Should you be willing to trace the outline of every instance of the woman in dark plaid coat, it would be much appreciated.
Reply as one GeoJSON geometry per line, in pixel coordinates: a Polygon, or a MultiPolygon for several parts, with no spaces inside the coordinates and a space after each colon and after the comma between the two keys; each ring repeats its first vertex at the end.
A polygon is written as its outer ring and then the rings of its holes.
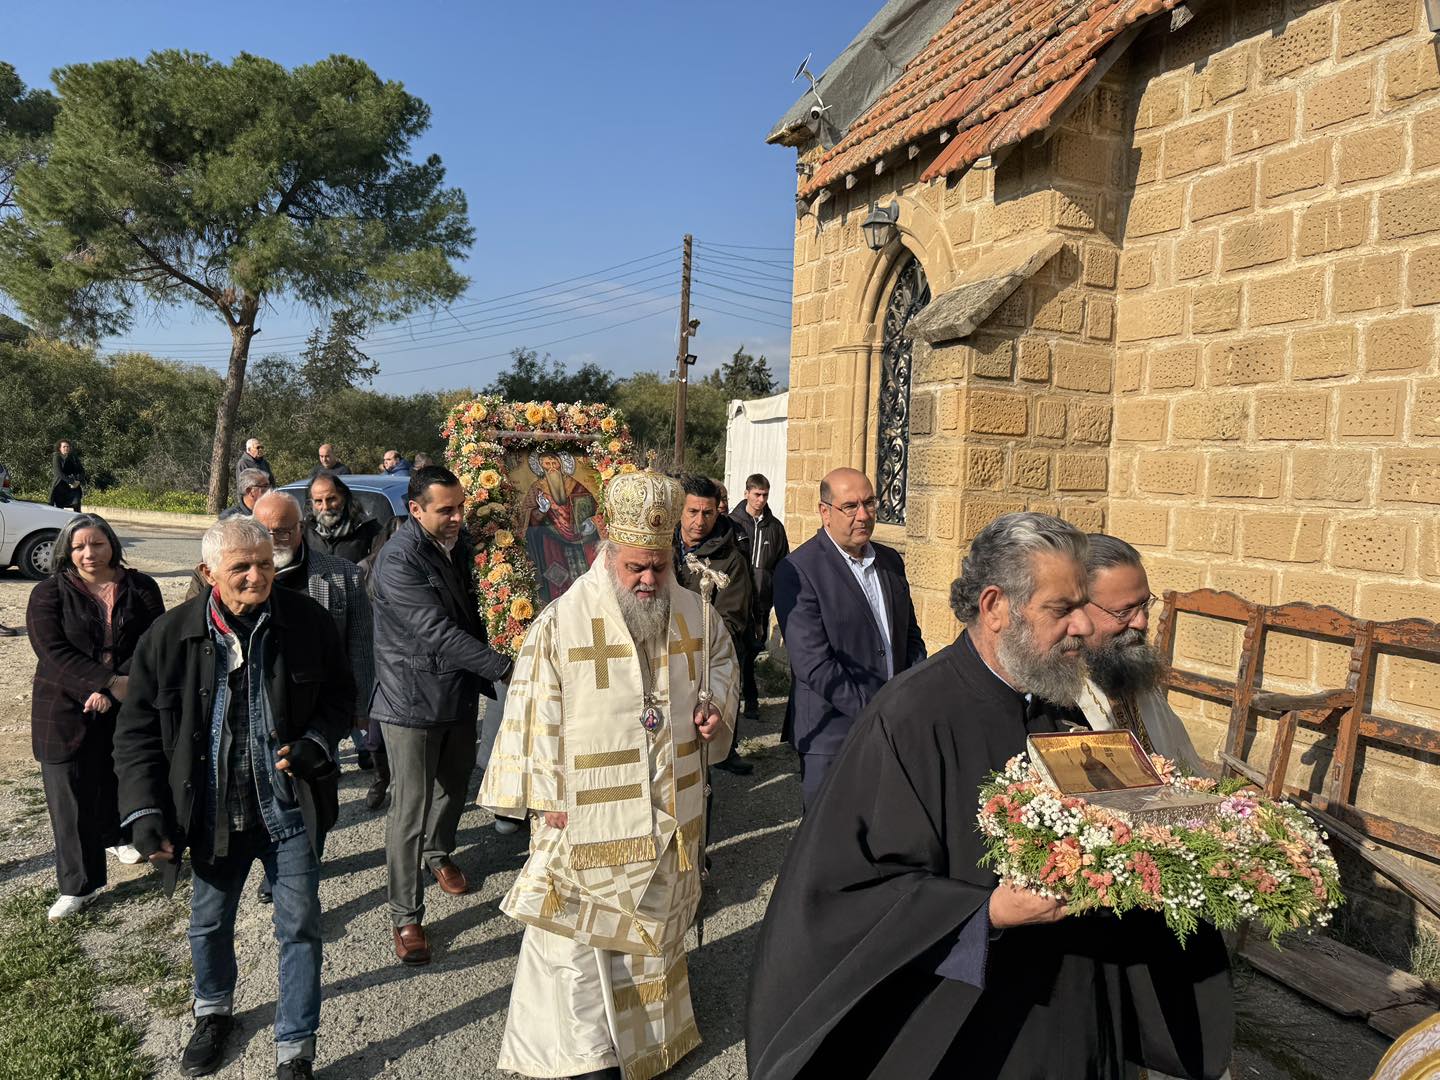
{"type": "Polygon", "coordinates": [[[32,698],[32,749],[41,771],[55,841],[60,897],[50,911],[52,921],[74,914],[94,899],[106,881],[106,851],[125,862],[139,862],[139,854],[121,842],[111,743],[119,701],[125,697],[130,662],[139,639],[164,609],[159,587],[151,577],[123,565],[120,543],[111,526],[97,515],[81,515],[67,524],[55,541],[52,575],[33,588],[27,611],[27,633],[38,658],[32,698]]]}

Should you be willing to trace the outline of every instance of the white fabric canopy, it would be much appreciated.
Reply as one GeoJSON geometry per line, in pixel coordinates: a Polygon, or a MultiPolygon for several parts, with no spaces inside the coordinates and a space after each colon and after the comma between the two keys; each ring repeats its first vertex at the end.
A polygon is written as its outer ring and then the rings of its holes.
{"type": "Polygon", "coordinates": [[[757,472],[766,476],[771,484],[772,506],[783,520],[787,453],[788,391],[768,397],[750,400],[730,400],[727,412],[727,433],[724,481],[728,490],[732,508],[741,505],[746,477],[757,472]]]}

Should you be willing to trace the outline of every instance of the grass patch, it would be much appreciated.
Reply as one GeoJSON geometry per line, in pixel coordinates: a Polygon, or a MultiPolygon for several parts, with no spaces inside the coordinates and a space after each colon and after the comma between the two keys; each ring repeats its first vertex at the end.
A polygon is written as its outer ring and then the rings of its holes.
{"type": "Polygon", "coordinates": [[[79,939],[85,920],[74,918],[51,924],[45,912],[54,894],[51,890],[29,889],[0,901],[0,1069],[7,1080],[143,1080],[153,1074],[153,1063],[139,1051],[141,1034],[97,1005],[98,972],[82,950],[79,939]]]}
{"type": "MultiPolygon", "coordinates": [[[[84,506],[93,505],[128,509],[195,514],[206,514],[206,494],[184,491],[150,491],[142,487],[125,485],[99,490],[86,489],[84,493],[84,506]]],[[[14,497],[21,500],[48,504],[50,495],[47,491],[16,493],[14,497]]]]}
{"type": "Polygon", "coordinates": [[[1440,984],[1440,937],[1422,927],[1417,927],[1417,936],[1410,950],[1409,970],[1417,977],[1432,983],[1440,984]]]}
{"type": "Polygon", "coordinates": [[[767,697],[787,696],[791,688],[791,675],[788,665],[779,661],[773,654],[766,654],[756,660],[756,683],[761,695],[767,697]]]}

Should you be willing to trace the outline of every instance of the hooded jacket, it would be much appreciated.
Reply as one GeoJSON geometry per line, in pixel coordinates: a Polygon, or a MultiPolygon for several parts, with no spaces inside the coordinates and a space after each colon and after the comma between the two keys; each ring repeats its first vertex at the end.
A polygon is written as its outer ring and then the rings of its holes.
{"type": "MultiPolygon", "coordinates": [[[[737,529],[731,518],[720,516],[710,534],[690,553],[728,577],[728,584],[715,595],[714,606],[724,622],[738,651],[751,634],[753,584],[748,564],[737,542],[737,529]]],[[[700,593],[700,579],[686,568],[679,527],[674,536],[675,575],[678,583],[693,592],[700,593]]]]}

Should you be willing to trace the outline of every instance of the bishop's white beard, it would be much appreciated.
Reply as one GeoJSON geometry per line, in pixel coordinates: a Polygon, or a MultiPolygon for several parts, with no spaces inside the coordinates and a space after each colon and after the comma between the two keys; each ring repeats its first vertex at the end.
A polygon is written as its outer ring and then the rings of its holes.
{"type": "Polygon", "coordinates": [[[653,600],[643,600],[635,593],[622,586],[613,567],[607,567],[608,577],[627,627],[635,642],[664,641],[668,636],[670,611],[669,596],[662,590],[657,592],[653,600]]]}
{"type": "Polygon", "coordinates": [[[1013,683],[1018,689],[1055,704],[1070,705],[1076,701],[1083,683],[1084,669],[1079,661],[1080,639],[1067,636],[1050,649],[1042,652],[1037,648],[1031,625],[1016,611],[1011,623],[1000,636],[997,646],[997,656],[1013,683]]]}

